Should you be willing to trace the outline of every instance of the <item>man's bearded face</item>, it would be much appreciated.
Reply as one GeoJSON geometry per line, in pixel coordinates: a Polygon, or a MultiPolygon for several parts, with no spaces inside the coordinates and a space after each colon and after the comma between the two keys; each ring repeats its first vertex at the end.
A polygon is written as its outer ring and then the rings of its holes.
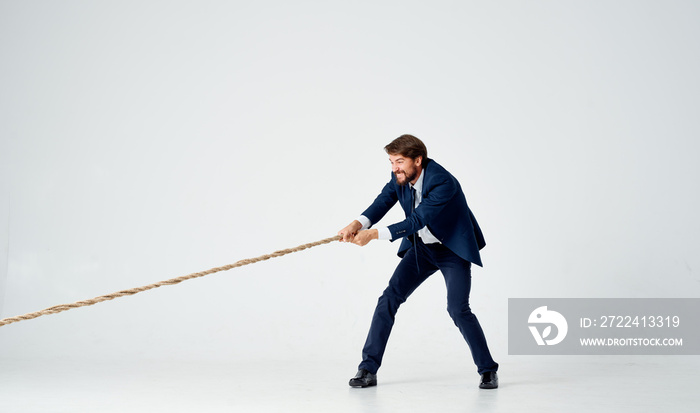
{"type": "Polygon", "coordinates": [[[406,158],[401,155],[390,155],[390,160],[393,172],[397,182],[400,185],[407,185],[409,182],[414,183],[420,172],[420,157],[417,159],[406,158]]]}

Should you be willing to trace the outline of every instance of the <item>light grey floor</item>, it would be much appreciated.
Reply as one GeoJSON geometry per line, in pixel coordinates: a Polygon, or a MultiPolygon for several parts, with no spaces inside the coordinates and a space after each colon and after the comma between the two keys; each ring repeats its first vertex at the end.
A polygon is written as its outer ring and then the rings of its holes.
{"type": "Polygon", "coordinates": [[[168,361],[125,362],[97,362],[85,360],[9,360],[0,358],[0,412],[328,412],[663,412],[700,412],[700,356],[600,356],[536,357],[510,356],[501,361],[501,387],[495,391],[477,389],[478,377],[475,373],[458,371],[457,366],[420,364],[385,367],[379,374],[379,387],[364,389],[351,389],[346,382],[354,372],[353,367],[336,362],[305,364],[303,360],[283,361],[204,363],[168,361]]]}

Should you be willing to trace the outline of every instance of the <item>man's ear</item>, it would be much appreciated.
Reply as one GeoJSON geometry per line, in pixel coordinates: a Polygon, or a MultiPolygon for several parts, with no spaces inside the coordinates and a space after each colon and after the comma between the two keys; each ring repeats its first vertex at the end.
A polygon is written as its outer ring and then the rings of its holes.
{"type": "Polygon", "coordinates": [[[422,156],[418,156],[417,158],[416,156],[416,162],[417,166],[421,166],[422,168],[422,158],[423,160],[422,156]]]}

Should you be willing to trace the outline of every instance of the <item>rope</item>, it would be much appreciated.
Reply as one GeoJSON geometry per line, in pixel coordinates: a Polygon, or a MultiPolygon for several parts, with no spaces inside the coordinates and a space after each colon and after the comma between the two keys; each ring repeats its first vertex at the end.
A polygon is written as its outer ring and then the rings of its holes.
{"type": "Polygon", "coordinates": [[[80,307],[89,306],[105,301],[111,300],[117,298],[136,294],[145,291],[167,285],[174,285],[186,280],[202,277],[206,275],[228,270],[296,252],[324,244],[339,240],[342,236],[336,236],[318,241],[297,246],[297,247],[281,250],[254,258],[244,259],[228,265],[212,268],[206,271],[198,272],[143,286],[120,291],[110,294],[99,296],[91,299],[80,301],[70,304],[57,305],[43,310],[0,320],[0,327],[16,322],[33,319],[44,315],[57,313],[80,307]]]}

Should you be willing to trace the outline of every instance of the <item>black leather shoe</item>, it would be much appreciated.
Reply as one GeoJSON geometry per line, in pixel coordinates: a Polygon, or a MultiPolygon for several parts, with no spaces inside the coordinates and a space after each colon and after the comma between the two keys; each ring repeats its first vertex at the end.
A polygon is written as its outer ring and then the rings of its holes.
{"type": "Polygon", "coordinates": [[[365,369],[360,369],[354,378],[350,379],[349,384],[351,387],[358,388],[363,388],[371,386],[377,386],[377,380],[376,375],[371,373],[365,369]]]}
{"type": "Polygon", "coordinates": [[[493,389],[498,388],[498,374],[494,371],[492,372],[486,372],[481,375],[481,382],[478,388],[485,389],[493,389]]]}

